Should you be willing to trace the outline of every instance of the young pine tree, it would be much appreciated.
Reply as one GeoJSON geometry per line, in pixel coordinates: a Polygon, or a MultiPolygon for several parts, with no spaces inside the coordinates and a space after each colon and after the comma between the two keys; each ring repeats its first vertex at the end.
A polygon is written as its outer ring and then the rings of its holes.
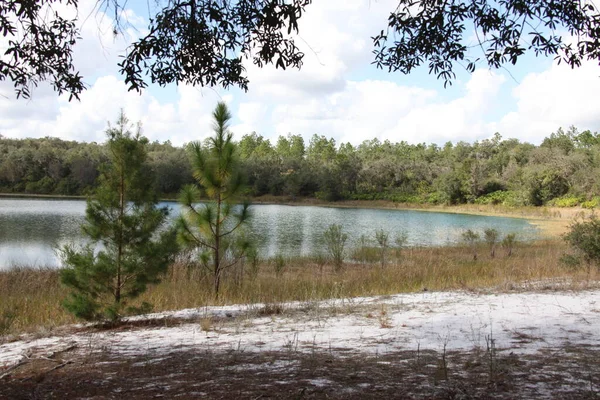
{"type": "Polygon", "coordinates": [[[128,302],[144,292],[148,284],[156,284],[171,262],[177,250],[175,229],[165,228],[168,208],[156,208],[157,200],[145,167],[147,139],[141,136],[138,125],[136,134],[132,133],[127,119],[122,111],[115,127],[109,125],[107,146],[110,161],[102,171],[96,191],[87,201],[86,220],[82,227],[83,232],[90,240],[90,244],[81,250],[68,245],[60,250],[64,267],[60,272],[61,282],[73,290],[69,297],[64,303],[65,308],[78,317],[88,320],[98,320],[107,319],[113,321],[120,319],[125,311],[136,311],[133,307],[126,309],[128,302]]]}
{"type": "Polygon", "coordinates": [[[193,174],[198,184],[187,186],[182,190],[180,199],[184,212],[178,220],[178,235],[181,242],[186,248],[198,250],[201,264],[212,274],[215,298],[218,298],[223,271],[235,265],[240,261],[249,247],[249,242],[235,232],[249,220],[249,205],[246,201],[241,205],[237,205],[244,191],[244,180],[238,159],[237,147],[232,140],[232,134],[227,131],[231,115],[225,103],[219,103],[213,113],[215,135],[208,140],[208,144],[205,148],[199,142],[194,142],[189,145],[193,174]]]}

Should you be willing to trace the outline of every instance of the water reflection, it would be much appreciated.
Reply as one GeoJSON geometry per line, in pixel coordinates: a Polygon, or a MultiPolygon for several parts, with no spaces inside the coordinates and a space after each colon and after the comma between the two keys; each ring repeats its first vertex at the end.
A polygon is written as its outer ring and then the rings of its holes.
{"type": "MultiPolygon", "coordinates": [[[[323,231],[331,224],[341,224],[349,237],[349,246],[353,246],[363,234],[373,239],[376,230],[383,229],[390,233],[391,240],[400,232],[408,232],[408,245],[443,245],[457,242],[465,229],[481,230],[492,227],[503,233],[516,232],[522,240],[536,237],[537,229],[522,219],[392,210],[351,209],[297,206],[269,205],[254,205],[252,221],[247,228],[248,235],[256,242],[263,257],[281,254],[290,256],[315,254],[322,250],[321,240],[323,231]]],[[[54,249],[66,243],[83,243],[80,226],[84,220],[85,200],[0,199],[0,269],[16,265],[59,266],[59,261],[54,249]]],[[[180,209],[177,203],[162,203],[172,209],[172,218],[179,214],[180,209]]]]}

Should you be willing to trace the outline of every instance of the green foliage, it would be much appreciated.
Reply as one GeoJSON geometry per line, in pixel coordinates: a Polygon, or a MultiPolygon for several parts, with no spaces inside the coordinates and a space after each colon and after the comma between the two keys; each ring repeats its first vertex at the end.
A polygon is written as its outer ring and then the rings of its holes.
{"type": "Polygon", "coordinates": [[[582,198],[577,196],[566,195],[561,197],[550,200],[546,205],[559,207],[563,208],[570,207],[575,207],[579,205],[582,201],[582,198]]]}
{"type": "Polygon", "coordinates": [[[422,2],[415,8],[415,2],[410,0],[399,0],[388,19],[388,27],[373,38],[375,46],[375,64],[380,68],[408,74],[423,64],[427,64],[430,72],[449,85],[456,79],[455,66],[463,67],[472,72],[482,64],[486,68],[502,68],[506,64],[516,64],[519,59],[529,52],[537,55],[554,57],[572,67],[578,67],[585,59],[597,59],[600,46],[600,31],[596,17],[598,12],[595,5],[576,1],[541,1],[529,0],[493,2],[489,1],[465,1],[453,0],[441,2],[434,1],[422,2]],[[470,46],[465,45],[472,31],[480,32],[477,37],[479,53],[474,55],[470,46]],[[576,36],[573,43],[567,40],[568,32],[576,36]],[[564,37],[556,32],[565,32],[564,37]]]}
{"type": "Polygon", "coordinates": [[[108,319],[114,321],[120,319],[124,312],[128,302],[144,292],[148,284],[156,284],[171,262],[177,250],[175,230],[164,228],[169,209],[156,207],[155,193],[148,180],[145,165],[147,140],[140,135],[139,128],[135,135],[131,133],[126,117],[122,112],[115,127],[110,127],[107,131],[111,163],[104,167],[97,190],[87,201],[86,220],[82,228],[91,243],[81,250],[67,245],[60,250],[64,267],[60,273],[62,283],[74,291],[64,303],[65,308],[76,316],[88,320],[108,319]]]}
{"type": "Polygon", "coordinates": [[[536,206],[540,206],[557,197],[565,195],[569,189],[569,183],[563,174],[557,170],[549,169],[539,171],[531,171],[526,179],[527,183],[530,203],[536,206]]]}
{"type": "Polygon", "coordinates": [[[251,244],[240,233],[240,228],[250,219],[249,203],[245,202],[241,205],[235,203],[241,199],[245,189],[245,179],[240,166],[236,145],[232,140],[232,135],[228,130],[231,115],[225,103],[219,103],[213,112],[214,128],[214,136],[209,139],[206,148],[196,141],[188,145],[193,175],[198,184],[186,186],[179,196],[184,212],[177,221],[178,237],[183,247],[196,251],[201,265],[212,274],[215,297],[218,297],[221,279],[223,271],[236,265],[244,256],[251,244]],[[208,199],[200,204],[200,199],[208,199]]]}
{"type": "MultiPolygon", "coordinates": [[[[377,28],[381,33],[373,37],[376,67],[407,74],[426,62],[430,72],[450,85],[456,77],[454,68],[457,64],[472,73],[482,62],[486,68],[502,68],[506,63],[515,64],[526,53],[554,57],[574,68],[582,65],[584,60],[598,60],[600,45],[598,11],[593,2],[524,0],[495,2],[487,1],[427,1],[415,8],[414,0],[402,0],[393,5],[386,25],[377,28]],[[478,46],[466,46],[471,29],[478,33],[478,46]]],[[[148,2],[148,25],[130,46],[118,65],[129,90],[142,90],[150,83],[163,86],[174,83],[195,86],[238,86],[247,91],[249,83],[242,60],[252,59],[253,64],[262,67],[269,64],[282,69],[302,67],[304,54],[294,43],[299,31],[299,21],[313,0],[267,1],[157,0],[152,7],[148,2]]],[[[80,37],[77,16],[82,13],[78,1],[65,1],[62,7],[53,8],[54,0],[21,1],[1,0],[0,5],[0,29],[7,43],[0,71],[0,81],[8,80],[15,86],[17,97],[29,97],[31,88],[37,86],[39,82],[48,80],[56,91],[77,98],[86,87],[74,61],[73,51],[80,37]]],[[[105,13],[115,17],[113,32],[116,36],[127,23],[127,0],[109,0],[100,3],[105,13]]]]}
{"type": "Polygon", "coordinates": [[[600,266],[600,221],[595,215],[586,220],[578,220],[572,223],[567,233],[563,236],[565,241],[582,257],[584,261],[591,265],[600,266]]]}
{"type": "Polygon", "coordinates": [[[254,246],[250,246],[246,252],[246,259],[249,263],[248,276],[253,280],[257,279],[260,269],[260,264],[261,260],[259,256],[258,250],[254,246]]]}
{"type": "Polygon", "coordinates": [[[342,226],[337,224],[331,224],[323,234],[323,239],[327,253],[328,253],[333,263],[336,270],[338,271],[342,268],[345,252],[345,245],[348,238],[348,235],[342,231],[342,226]]]}
{"type": "MultiPolygon", "coordinates": [[[[600,190],[600,144],[596,140],[597,133],[582,136],[572,127],[567,133],[555,133],[553,139],[538,147],[514,139],[502,140],[500,136],[473,143],[447,143],[443,148],[433,145],[384,142],[373,140],[354,146],[317,135],[312,138],[307,150],[301,135],[289,135],[278,139],[276,145],[256,132],[243,136],[238,146],[236,166],[245,174],[244,194],[254,196],[273,195],[291,198],[310,197],[330,201],[346,199],[387,201],[418,204],[458,204],[469,202],[513,207],[544,204],[573,205],[576,198],[589,198],[600,190]]],[[[80,195],[90,193],[98,184],[101,167],[108,159],[108,150],[105,145],[79,143],[50,138],[20,140],[0,138],[0,190],[6,192],[80,195]]],[[[187,185],[195,182],[189,159],[189,148],[174,147],[169,142],[148,144],[148,157],[146,165],[159,196],[174,197],[187,185]]],[[[595,207],[593,197],[590,203],[582,202],[582,206],[595,207]]],[[[207,152],[208,143],[199,147],[207,152]]]]}
{"type": "Polygon", "coordinates": [[[590,200],[582,202],[581,205],[582,208],[590,209],[594,209],[598,207],[600,204],[600,197],[596,196],[590,200]]]}
{"type": "Polygon", "coordinates": [[[486,204],[495,205],[504,204],[510,196],[512,192],[501,190],[488,193],[474,200],[474,204],[486,204]]]}

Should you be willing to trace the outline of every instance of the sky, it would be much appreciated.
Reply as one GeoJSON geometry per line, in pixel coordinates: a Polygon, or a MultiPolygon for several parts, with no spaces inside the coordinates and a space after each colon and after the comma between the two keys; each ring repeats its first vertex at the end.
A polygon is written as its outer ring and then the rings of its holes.
{"type": "Polygon", "coordinates": [[[373,65],[372,42],[370,38],[386,27],[388,14],[396,5],[396,0],[314,0],[300,20],[297,46],[306,53],[302,70],[277,70],[271,66],[259,69],[249,61],[245,64],[250,84],[247,93],[242,90],[171,85],[163,88],[152,85],[141,94],[128,91],[116,64],[131,40],[145,31],[150,11],[145,1],[129,1],[124,12],[129,23],[124,33],[116,37],[112,33],[113,19],[94,7],[97,0],[80,0],[78,16],[82,38],[75,47],[75,65],[80,71],[88,88],[81,96],[81,101],[68,101],[68,96],[59,96],[45,83],[34,90],[31,99],[16,99],[11,81],[0,82],[0,135],[15,138],[52,136],[70,140],[104,142],[108,121],[115,121],[121,107],[132,122],[142,122],[144,135],[153,141],[169,141],[177,145],[211,136],[211,113],[218,101],[226,101],[234,115],[231,130],[238,141],[244,134],[255,132],[275,143],[279,135],[300,134],[308,141],[315,134],[333,137],[338,144],[348,142],[356,145],[375,138],[395,142],[422,143],[471,142],[488,138],[498,131],[505,138],[513,138],[537,144],[559,128],[574,125],[580,130],[600,131],[600,102],[596,101],[600,88],[600,68],[595,62],[586,62],[578,69],[556,64],[552,58],[523,57],[516,66],[493,71],[482,65],[472,74],[457,69],[458,76],[452,87],[444,88],[444,82],[429,74],[425,66],[408,75],[379,70],[373,65]]]}

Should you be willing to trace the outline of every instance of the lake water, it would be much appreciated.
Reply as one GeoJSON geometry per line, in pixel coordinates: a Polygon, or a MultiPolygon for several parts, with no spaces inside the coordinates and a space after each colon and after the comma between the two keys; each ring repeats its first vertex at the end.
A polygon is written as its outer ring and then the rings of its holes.
{"type": "MultiPolygon", "coordinates": [[[[461,233],[468,228],[479,232],[492,227],[504,234],[514,232],[520,240],[535,239],[538,234],[537,228],[523,219],[398,210],[354,209],[306,206],[254,205],[252,209],[253,216],[248,228],[250,235],[257,242],[262,257],[269,257],[279,253],[287,256],[310,255],[322,250],[320,243],[323,231],[331,224],[341,224],[349,237],[348,247],[353,246],[362,234],[374,239],[376,230],[383,229],[390,233],[390,242],[398,233],[405,232],[408,236],[408,245],[420,245],[424,246],[452,244],[460,241],[461,233]]],[[[36,266],[60,266],[60,261],[54,249],[67,243],[83,243],[80,226],[84,219],[86,203],[81,200],[17,199],[5,198],[0,200],[0,269],[17,265],[36,266]]],[[[173,202],[161,203],[172,208],[172,217],[180,213],[179,204],[173,202]]]]}

